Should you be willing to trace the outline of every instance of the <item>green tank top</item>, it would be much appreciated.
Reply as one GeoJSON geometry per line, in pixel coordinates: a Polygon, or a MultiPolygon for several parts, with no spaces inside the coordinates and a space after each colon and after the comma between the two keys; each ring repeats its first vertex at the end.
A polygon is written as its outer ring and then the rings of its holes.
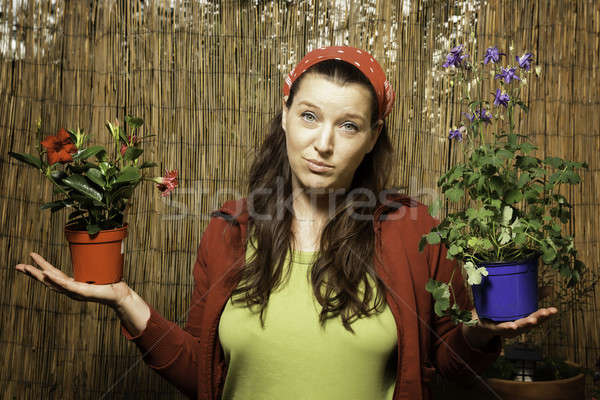
{"type": "MultiPolygon", "coordinates": [[[[286,264],[292,269],[289,278],[271,294],[265,313],[265,328],[260,327],[259,312],[253,312],[241,301],[233,303],[231,297],[227,302],[222,314],[218,329],[218,335],[229,365],[222,398],[226,400],[239,399],[279,400],[284,399],[305,400],[392,400],[395,384],[396,360],[393,355],[397,345],[396,324],[387,303],[384,312],[354,321],[351,325],[355,332],[354,336],[344,328],[340,317],[327,320],[323,330],[318,320],[321,307],[312,292],[310,281],[310,270],[317,252],[294,251],[292,255],[292,264],[288,253],[286,264]]],[[[246,253],[247,260],[252,254],[252,246],[248,246],[246,253]]]]}

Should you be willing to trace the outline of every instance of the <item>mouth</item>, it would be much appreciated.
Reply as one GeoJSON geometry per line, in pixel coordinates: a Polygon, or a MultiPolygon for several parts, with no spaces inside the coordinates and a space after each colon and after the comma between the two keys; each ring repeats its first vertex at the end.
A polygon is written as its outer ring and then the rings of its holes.
{"type": "Polygon", "coordinates": [[[333,166],[327,164],[321,163],[317,162],[319,161],[306,159],[305,160],[309,169],[314,172],[325,172],[329,171],[334,168],[333,167],[333,166]]]}

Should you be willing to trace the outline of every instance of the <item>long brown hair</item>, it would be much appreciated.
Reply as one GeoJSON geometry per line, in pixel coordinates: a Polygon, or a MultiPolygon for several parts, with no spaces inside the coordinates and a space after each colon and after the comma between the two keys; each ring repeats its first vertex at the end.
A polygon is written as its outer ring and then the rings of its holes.
{"type": "MultiPolygon", "coordinates": [[[[311,281],[314,295],[322,307],[319,319],[322,327],[326,320],[341,315],[344,327],[354,334],[351,323],[362,316],[368,316],[385,304],[385,287],[374,271],[375,239],[372,215],[380,200],[379,195],[387,185],[390,175],[393,150],[385,124],[372,151],[367,153],[356,171],[348,192],[360,187],[377,198],[374,205],[364,206],[369,197],[363,193],[346,196],[336,206],[333,217],[328,220],[321,235],[318,257],[311,271],[311,281]],[[377,290],[375,294],[368,280],[369,275],[376,284],[377,290]],[[360,299],[359,288],[364,291],[364,296],[360,299]]],[[[248,306],[260,305],[260,325],[264,327],[264,312],[272,290],[276,289],[282,282],[286,256],[292,249],[292,214],[285,203],[292,193],[292,174],[286,150],[285,133],[281,126],[281,111],[270,123],[269,132],[261,146],[251,166],[247,193],[268,193],[260,196],[254,195],[248,198],[249,220],[248,233],[258,249],[253,256],[232,278],[240,279],[238,287],[233,290],[232,297],[241,296],[248,306]],[[269,220],[254,217],[255,215],[270,216],[269,220]]],[[[378,110],[375,92],[366,77],[356,67],[341,61],[327,60],[312,67],[295,81],[286,103],[289,109],[302,78],[309,73],[319,73],[339,84],[352,83],[364,84],[371,90],[372,127],[377,121],[378,110]]]]}

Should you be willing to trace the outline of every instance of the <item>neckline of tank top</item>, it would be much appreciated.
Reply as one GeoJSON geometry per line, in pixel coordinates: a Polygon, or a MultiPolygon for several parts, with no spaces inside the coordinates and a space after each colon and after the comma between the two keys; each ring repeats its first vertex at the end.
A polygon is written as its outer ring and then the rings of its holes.
{"type": "Polygon", "coordinates": [[[292,257],[292,262],[296,264],[308,265],[312,265],[316,259],[316,254],[317,256],[318,251],[293,250],[291,251],[292,257]]]}

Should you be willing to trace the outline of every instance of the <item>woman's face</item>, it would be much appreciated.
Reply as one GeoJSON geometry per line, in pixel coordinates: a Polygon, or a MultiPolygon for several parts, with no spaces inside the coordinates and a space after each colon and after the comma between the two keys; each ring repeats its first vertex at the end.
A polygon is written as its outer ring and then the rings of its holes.
{"type": "Polygon", "coordinates": [[[371,125],[371,109],[372,95],[369,89],[362,84],[352,83],[341,85],[320,74],[308,73],[301,81],[289,109],[283,104],[282,126],[286,136],[287,153],[292,172],[292,191],[298,188],[315,190],[348,189],[351,183],[355,172],[366,154],[372,150],[377,140],[382,122],[380,120],[374,129],[371,125]],[[311,160],[326,164],[326,167],[313,164],[311,160]]]}

